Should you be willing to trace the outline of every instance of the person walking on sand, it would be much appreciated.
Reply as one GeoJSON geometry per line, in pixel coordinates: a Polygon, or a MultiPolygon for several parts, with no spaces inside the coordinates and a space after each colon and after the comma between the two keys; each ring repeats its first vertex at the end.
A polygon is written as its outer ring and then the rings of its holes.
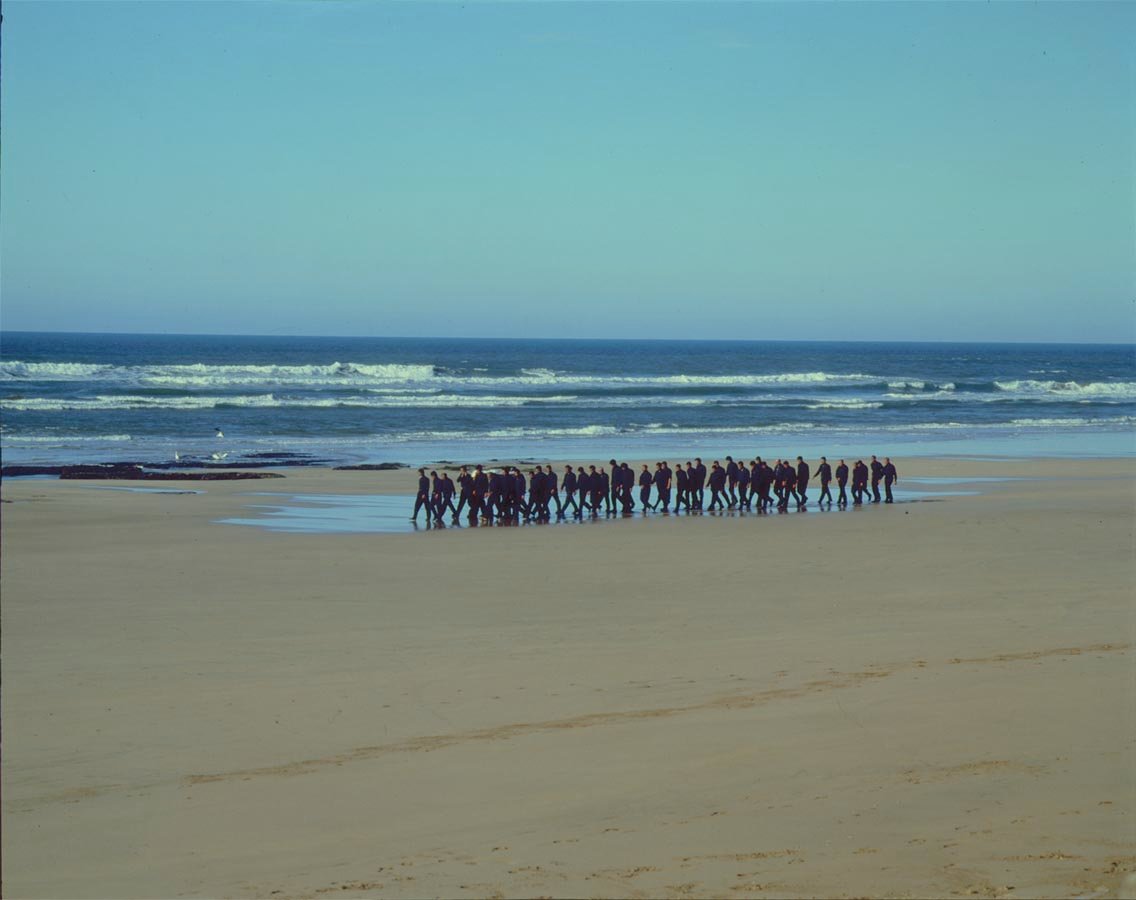
{"type": "Polygon", "coordinates": [[[489,476],[485,473],[482,465],[477,463],[473,477],[473,486],[471,494],[470,517],[475,518],[484,514],[487,508],[486,504],[489,491],[489,476]]]}
{"type": "Polygon", "coordinates": [[[772,484],[772,489],[773,493],[776,498],[776,507],[780,510],[785,501],[784,494],[784,463],[779,457],[772,466],[773,479],[772,484]]]}
{"type": "Polygon", "coordinates": [[[844,459],[841,459],[835,471],[835,475],[839,489],[839,493],[837,501],[838,508],[847,507],[848,501],[845,490],[848,479],[849,471],[844,459]]]}
{"type": "Polygon", "coordinates": [[[737,504],[739,509],[750,507],[749,495],[750,483],[750,471],[743,462],[737,466],[736,478],[737,494],[737,504]]]}
{"type": "Polygon", "coordinates": [[[656,490],[656,497],[655,510],[661,506],[663,512],[668,512],[670,497],[672,473],[666,460],[662,461],[658,466],[653,478],[656,490]]]}
{"type": "Polygon", "coordinates": [[[455,491],[455,484],[446,471],[443,471],[439,483],[439,498],[437,502],[437,517],[441,520],[447,508],[451,511],[453,521],[457,521],[457,511],[453,503],[453,498],[455,491]]]}
{"type": "Polygon", "coordinates": [[[675,500],[674,511],[677,513],[684,504],[688,513],[691,508],[689,493],[689,487],[692,468],[691,464],[688,460],[684,469],[683,463],[676,464],[675,473],[676,496],[675,500]]]}
{"type": "Polygon", "coordinates": [[[430,474],[432,486],[430,500],[436,522],[441,520],[441,480],[436,470],[431,470],[430,474]]]}
{"type": "Polygon", "coordinates": [[[873,496],[872,503],[880,503],[881,497],[879,487],[879,483],[882,478],[882,473],[883,467],[875,455],[872,455],[870,464],[871,478],[871,485],[873,496]]]}
{"type": "Polygon", "coordinates": [[[482,512],[487,520],[493,523],[493,519],[501,515],[501,493],[504,489],[504,481],[497,469],[490,469],[488,476],[488,485],[485,490],[485,497],[482,503],[482,512]]]}
{"type": "Polygon", "coordinates": [[[773,471],[764,460],[758,457],[757,461],[758,471],[757,486],[759,494],[759,500],[758,507],[760,512],[768,512],[772,505],[771,489],[775,480],[773,471]]]}
{"type": "Polygon", "coordinates": [[[882,468],[882,474],[885,487],[885,493],[886,497],[885,502],[889,504],[893,503],[892,485],[897,482],[898,478],[896,468],[889,457],[885,457],[885,462],[882,468]]]}
{"type": "Polygon", "coordinates": [[[590,503],[593,516],[597,516],[600,510],[600,506],[607,494],[607,479],[602,467],[597,471],[596,466],[589,466],[590,471],[591,489],[591,498],[590,503]]]}
{"type": "Polygon", "coordinates": [[[581,518],[584,511],[591,511],[592,507],[590,501],[593,489],[593,483],[594,467],[591,467],[592,471],[590,475],[582,466],[577,468],[577,487],[579,495],[579,501],[581,512],[581,518]]]}
{"type": "Polygon", "coordinates": [[[635,507],[633,495],[633,491],[635,483],[635,475],[627,463],[621,463],[618,471],[620,480],[620,490],[619,497],[622,508],[622,511],[625,515],[631,512],[635,507]]]}
{"type": "Polygon", "coordinates": [[[690,487],[694,501],[694,508],[700,510],[704,507],[704,492],[707,481],[707,471],[701,459],[696,456],[695,463],[695,478],[690,487]]]}
{"type": "Polygon", "coordinates": [[[718,461],[714,461],[709,474],[709,486],[711,490],[712,498],[707,510],[720,509],[726,509],[723,499],[725,495],[726,473],[724,469],[720,467],[718,461]]]}
{"type": "Polygon", "coordinates": [[[638,479],[640,490],[640,502],[643,508],[644,513],[651,508],[650,499],[651,488],[654,482],[654,480],[647,464],[643,464],[641,472],[638,479]]]}
{"type": "Polygon", "coordinates": [[[551,512],[550,505],[551,501],[555,501],[557,518],[564,518],[563,507],[561,502],[558,481],[558,477],[552,466],[548,465],[546,468],[546,499],[545,508],[546,516],[551,517],[551,512]]]}
{"type": "MultiPolygon", "coordinates": [[[[565,470],[561,483],[564,493],[565,498],[563,508],[565,511],[570,504],[574,510],[573,515],[578,517],[581,513],[580,507],[576,499],[576,494],[578,487],[578,478],[571,465],[565,465],[565,470]]],[[[581,474],[584,471],[580,469],[581,474]]]]}
{"type": "Polygon", "coordinates": [[[602,506],[605,513],[611,513],[609,490],[610,480],[605,468],[601,465],[593,476],[592,491],[592,504],[594,513],[598,515],[602,506]]]}
{"type": "Polygon", "coordinates": [[[804,509],[807,504],[807,488],[810,477],[810,468],[801,456],[797,456],[796,474],[796,490],[798,497],[798,509],[804,509]]]}
{"type": "Polygon", "coordinates": [[[530,470],[529,491],[529,501],[527,509],[527,517],[539,520],[544,517],[545,476],[541,466],[537,465],[534,469],[530,470]]]}
{"type": "Polygon", "coordinates": [[[513,506],[512,517],[515,519],[528,518],[531,512],[525,498],[526,496],[527,484],[524,474],[519,467],[513,466],[513,482],[515,487],[515,491],[513,497],[513,506]]]}
{"type": "Polygon", "coordinates": [[[752,507],[755,503],[757,511],[761,512],[760,484],[761,472],[760,461],[756,457],[749,463],[749,497],[746,504],[752,507]]]}
{"type": "Polygon", "coordinates": [[[852,487],[853,505],[862,505],[864,496],[867,491],[868,469],[862,460],[857,460],[854,466],[852,476],[852,487]]]}
{"type": "Polygon", "coordinates": [[[796,473],[789,460],[779,460],[778,474],[779,488],[778,494],[779,498],[778,510],[784,511],[788,509],[790,498],[795,501],[797,500],[795,489],[796,483],[796,473]]]}
{"type": "MultiPolygon", "coordinates": [[[[622,478],[619,465],[615,459],[610,459],[609,464],[611,468],[610,478],[607,482],[607,494],[605,497],[605,508],[608,513],[613,512],[620,502],[622,491],[622,478]]],[[[601,467],[601,474],[604,470],[601,467]]]]}
{"type": "Polygon", "coordinates": [[[473,477],[468,471],[468,467],[464,465],[459,468],[459,472],[457,480],[459,495],[459,500],[454,515],[455,520],[459,517],[463,509],[468,504],[470,507],[470,516],[474,515],[472,499],[473,483],[473,477]]]}
{"type": "Polygon", "coordinates": [[[728,491],[727,496],[727,504],[729,508],[733,508],[737,504],[738,500],[736,491],[738,482],[738,466],[732,456],[726,455],[727,464],[725,470],[728,491]]]}
{"type": "Polygon", "coordinates": [[[823,504],[827,497],[830,508],[832,504],[832,498],[829,487],[832,476],[832,471],[831,467],[827,462],[827,458],[822,456],[817,469],[817,475],[821,483],[821,493],[818,499],[818,506],[823,504]]]}
{"type": "Polygon", "coordinates": [[[424,468],[419,469],[418,489],[413,513],[410,519],[415,522],[420,510],[425,508],[426,512],[427,522],[431,521],[432,513],[432,508],[430,498],[430,481],[424,468]]]}

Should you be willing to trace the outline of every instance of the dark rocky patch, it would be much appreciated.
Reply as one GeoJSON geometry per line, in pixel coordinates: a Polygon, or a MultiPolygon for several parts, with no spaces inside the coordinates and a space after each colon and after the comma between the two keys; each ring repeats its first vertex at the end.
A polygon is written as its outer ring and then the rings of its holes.
{"type": "Polygon", "coordinates": [[[340,471],[384,471],[404,469],[409,468],[408,464],[392,462],[386,462],[377,464],[367,464],[336,466],[333,470],[340,471]]]}
{"type": "Polygon", "coordinates": [[[237,471],[189,472],[153,471],[134,466],[113,465],[75,466],[60,466],[59,479],[64,480],[124,480],[169,481],[239,480],[273,478],[284,478],[280,473],[237,471]]]}
{"type": "MultiPolygon", "coordinates": [[[[291,467],[310,467],[329,466],[331,461],[300,453],[280,452],[257,452],[232,459],[216,460],[206,457],[184,457],[176,461],[145,462],[128,460],[102,464],[89,464],[54,466],[12,465],[0,467],[0,478],[40,475],[53,475],[63,478],[79,478],[104,477],[133,480],[144,476],[129,473],[133,470],[144,470],[145,478],[156,479],[159,472],[174,472],[181,473],[170,477],[188,480],[202,480],[207,473],[190,474],[184,470],[223,470],[230,473],[239,470],[291,467]],[[64,474],[65,470],[71,472],[113,472],[109,475],[64,474]]],[[[210,474],[208,478],[217,478],[219,474],[210,474]]],[[[230,474],[224,478],[232,478],[237,476],[230,474]]]]}
{"type": "Polygon", "coordinates": [[[59,466],[39,466],[17,465],[10,465],[0,468],[0,477],[11,477],[45,475],[58,475],[61,469],[59,466]]]}
{"type": "Polygon", "coordinates": [[[281,478],[285,476],[277,473],[233,471],[199,472],[178,472],[156,471],[139,463],[113,463],[109,464],[57,466],[6,466],[0,469],[0,477],[14,477],[36,475],[54,475],[61,479],[150,480],[182,481],[187,480],[229,480],[271,478],[281,478]]]}

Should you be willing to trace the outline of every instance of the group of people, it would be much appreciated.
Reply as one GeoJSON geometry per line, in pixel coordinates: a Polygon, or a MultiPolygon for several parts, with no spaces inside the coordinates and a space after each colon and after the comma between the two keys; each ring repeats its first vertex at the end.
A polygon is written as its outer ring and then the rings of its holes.
{"type": "Polygon", "coordinates": [[[535,521],[633,512],[636,506],[633,494],[637,484],[642,510],[669,512],[736,509],[763,511],[787,511],[793,502],[800,511],[807,506],[810,479],[820,481],[819,506],[834,504],[830,485],[834,480],[838,488],[837,507],[848,507],[848,482],[853,504],[893,502],[892,486],[899,480],[895,466],[887,456],[882,463],[873,455],[869,465],[858,459],[851,469],[842,458],[834,469],[823,456],[814,473],[800,455],[793,461],[778,459],[772,466],[759,457],[739,464],[727,455],[725,467],[715,460],[708,471],[699,457],[671,469],[666,461],[656,462],[653,472],[646,463],[637,475],[627,462],[610,461],[611,469],[566,465],[560,477],[551,465],[534,465],[527,476],[515,465],[487,471],[481,466],[461,466],[456,481],[446,472],[419,470],[418,490],[412,520],[424,509],[428,521],[442,521],[448,511],[455,523],[465,509],[471,521],[535,521]],[[709,488],[709,504],[704,498],[709,488]]]}

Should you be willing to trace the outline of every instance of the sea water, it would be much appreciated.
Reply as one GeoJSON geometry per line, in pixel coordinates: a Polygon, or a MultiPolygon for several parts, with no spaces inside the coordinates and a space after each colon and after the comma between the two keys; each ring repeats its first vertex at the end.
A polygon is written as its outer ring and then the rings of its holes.
{"type": "Polygon", "coordinates": [[[6,332],[0,335],[0,443],[5,463],[48,464],[124,460],[156,463],[223,452],[228,464],[260,454],[301,453],[331,464],[469,462],[512,458],[605,461],[612,456],[649,459],[785,456],[945,455],[1074,456],[1129,455],[1136,452],[1136,351],[1132,345],[434,339],[73,334],[6,332]]]}

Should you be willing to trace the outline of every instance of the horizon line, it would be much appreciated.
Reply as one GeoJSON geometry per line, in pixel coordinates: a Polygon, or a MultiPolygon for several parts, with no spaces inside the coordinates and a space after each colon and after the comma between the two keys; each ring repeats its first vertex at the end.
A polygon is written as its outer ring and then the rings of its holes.
{"type": "Polygon", "coordinates": [[[36,334],[47,335],[137,337],[259,338],[281,339],[298,338],[325,339],[455,341],[526,341],[547,343],[592,342],[615,343],[688,343],[811,344],[921,344],[966,345],[1103,346],[1136,348],[1136,341],[981,340],[877,339],[781,339],[713,338],[567,337],[504,336],[480,337],[435,335],[317,334],[287,333],[283,334],[243,333],[110,331],[78,331],[23,329],[5,329],[0,326],[0,343],[4,335],[36,334]]]}

